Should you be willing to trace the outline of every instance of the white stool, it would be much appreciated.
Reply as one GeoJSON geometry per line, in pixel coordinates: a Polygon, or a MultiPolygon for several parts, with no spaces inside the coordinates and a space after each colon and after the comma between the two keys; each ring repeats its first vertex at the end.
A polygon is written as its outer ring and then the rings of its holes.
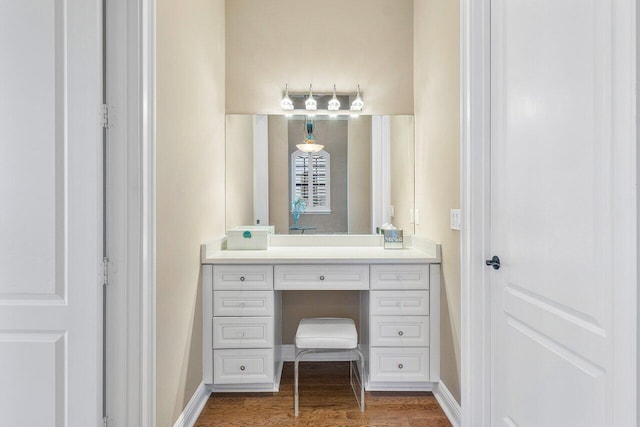
{"type": "Polygon", "coordinates": [[[357,372],[360,384],[360,397],[356,391],[354,384],[354,377],[353,360],[350,359],[350,383],[362,413],[365,407],[364,386],[364,357],[361,351],[357,348],[358,340],[356,328],[352,319],[342,318],[309,318],[301,320],[298,326],[295,339],[294,397],[295,417],[299,415],[299,405],[298,382],[299,362],[302,356],[311,353],[346,351],[350,353],[355,352],[359,359],[360,368],[357,372]]]}

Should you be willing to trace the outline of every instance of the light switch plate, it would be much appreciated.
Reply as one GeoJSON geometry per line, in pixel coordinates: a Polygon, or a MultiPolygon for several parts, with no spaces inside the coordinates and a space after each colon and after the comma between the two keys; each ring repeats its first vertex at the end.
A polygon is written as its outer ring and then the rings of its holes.
{"type": "Polygon", "coordinates": [[[450,228],[453,230],[461,230],[461,210],[459,209],[451,209],[450,212],[450,228]]]}

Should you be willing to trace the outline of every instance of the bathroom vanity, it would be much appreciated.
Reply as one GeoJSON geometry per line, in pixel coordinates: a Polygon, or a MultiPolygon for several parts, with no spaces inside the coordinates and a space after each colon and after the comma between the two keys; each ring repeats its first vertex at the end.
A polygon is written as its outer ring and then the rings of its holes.
{"type": "Polygon", "coordinates": [[[381,236],[310,235],[306,236],[276,235],[271,237],[269,249],[256,251],[226,250],[224,239],[201,247],[203,298],[203,381],[212,391],[278,391],[283,362],[294,360],[294,345],[282,343],[282,293],[293,290],[326,291],[354,290],[359,292],[359,346],[365,356],[365,390],[430,390],[439,381],[440,246],[427,240],[415,237],[406,239],[404,249],[392,250],[382,248],[381,236]]]}

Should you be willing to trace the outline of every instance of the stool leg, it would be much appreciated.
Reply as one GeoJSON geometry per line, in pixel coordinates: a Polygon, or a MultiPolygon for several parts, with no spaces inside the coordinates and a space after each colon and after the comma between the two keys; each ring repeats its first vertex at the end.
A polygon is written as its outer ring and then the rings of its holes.
{"type": "Polygon", "coordinates": [[[360,402],[361,404],[360,406],[361,412],[365,412],[365,390],[364,381],[365,361],[364,356],[362,352],[356,349],[357,352],[359,356],[360,362],[360,371],[361,393],[361,398],[360,402]]]}
{"type": "Polygon", "coordinates": [[[299,365],[299,361],[298,354],[296,354],[294,364],[294,413],[296,418],[299,414],[299,400],[298,385],[299,365]]]}
{"type": "Polygon", "coordinates": [[[365,370],[365,361],[364,356],[362,352],[356,348],[351,350],[358,355],[358,360],[355,361],[356,365],[356,369],[354,371],[353,365],[354,361],[350,359],[349,366],[350,384],[357,402],[362,412],[364,412],[365,408],[365,402],[364,404],[365,394],[364,378],[365,370]],[[358,379],[360,383],[360,389],[359,394],[354,385],[354,378],[358,379]]]}

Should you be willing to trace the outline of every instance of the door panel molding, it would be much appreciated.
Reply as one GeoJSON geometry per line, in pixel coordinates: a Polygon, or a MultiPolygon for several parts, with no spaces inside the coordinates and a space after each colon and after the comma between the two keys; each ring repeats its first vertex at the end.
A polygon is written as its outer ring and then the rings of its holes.
{"type": "Polygon", "coordinates": [[[0,76],[5,84],[2,90],[2,98],[12,102],[0,107],[10,119],[1,124],[3,135],[15,135],[11,143],[23,145],[25,149],[20,153],[3,153],[0,168],[3,172],[0,194],[7,197],[12,187],[19,183],[24,193],[24,199],[15,201],[0,211],[0,222],[13,225],[2,230],[2,240],[10,246],[12,252],[21,256],[0,258],[0,305],[60,304],[65,302],[67,290],[67,247],[68,161],[68,90],[67,83],[68,19],[64,1],[39,3],[39,18],[34,20],[27,8],[13,7],[3,12],[15,20],[23,20],[23,27],[8,26],[2,37],[13,45],[15,39],[21,39],[22,50],[4,46],[5,61],[13,65],[0,76]],[[32,83],[25,87],[21,80],[27,75],[32,83]],[[33,203],[41,203],[41,209],[33,209],[33,203]]]}
{"type": "Polygon", "coordinates": [[[594,318],[584,313],[577,311],[570,307],[560,304],[541,295],[536,294],[512,284],[508,284],[505,289],[505,292],[512,297],[527,301],[530,304],[564,319],[574,324],[579,327],[589,330],[594,333],[605,337],[605,332],[601,324],[594,318]]]}
{"type": "Polygon", "coordinates": [[[529,325],[507,314],[507,324],[528,338],[538,343],[559,357],[570,363],[590,376],[594,378],[604,375],[605,372],[603,368],[594,364],[589,360],[582,357],[566,345],[551,338],[548,334],[544,334],[539,331],[534,329],[529,325]]]}

